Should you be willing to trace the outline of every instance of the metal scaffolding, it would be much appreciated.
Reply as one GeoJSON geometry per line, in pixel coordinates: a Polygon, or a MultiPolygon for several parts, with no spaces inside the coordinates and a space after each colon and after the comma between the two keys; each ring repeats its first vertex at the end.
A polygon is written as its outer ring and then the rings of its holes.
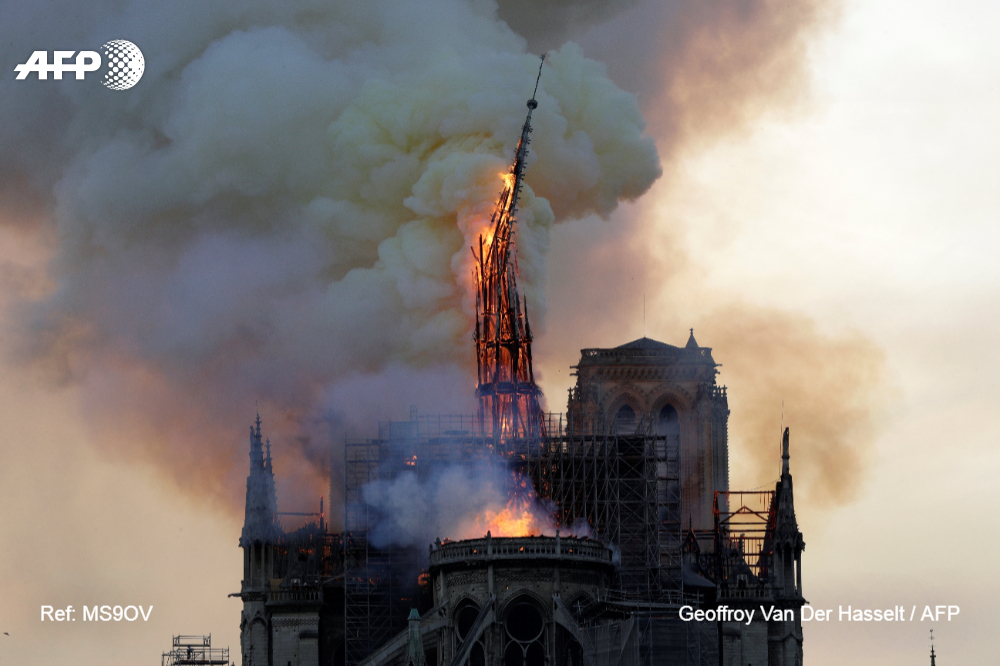
{"type": "Polygon", "coordinates": [[[714,557],[716,579],[725,587],[737,582],[741,585],[749,587],[763,584],[769,580],[773,548],[772,540],[777,520],[774,491],[716,491],[714,505],[715,533],[714,557]]]}
{"type": "MultiPolygon", "coordinates": [[[[362,496],[365,484],[394,478],[403,471],[423,472],[435,465],[500,457],[512,472],[533,480],[539,498],[554,502],[556,523],[567,525],[585,519],[597,539],[612,546],[620,556],[618,594],[623,602],[679,605],[682,593],[680,555],[681,532],[677,437],[655,434],[649,423],[609,424],[596,417],[574,424],[560,414],[544,415],[544,437],[494,439],[490,421],[471,416],[412,416],[409,421],[380,423],[378,439],[347,440],[345,450],[345,602],[346,664],[356,664],[406,626],[406,617],[413,604],[418,552],[399,548],[375,549],[368,540],[375,518],[362,496]]],[[[651,637],[653,633],[637,626],[640,636],[651,637]]],[[[641,652],[649,653],[648,640],[641,647],[641,652]]]]}
{"type": "Polygon", "coordinates": [[[679,438],[654,434],[649,423],[643,421],[621,425],[614,421],[607,423],[599,418],[590,418],[579,425],[558,415],[549,415],[548,433],[557,433],[542,439],[535,455],[528,455],[524,461],[527,473],[534,479],[539,496],[554,501],[558,507],[557,522],[569,525],[582,518],[591,526],[597,538],[618,548],[621,558],[619,576],[621,590],[650,601],[662,600],[664,593],[680,590],[680,502],[678,468],[679,438]]]}
{"type": "Polygon", "coordinates": [[[230,666],[229,648],[212,648],[211,643],[211,636],[178,635],[173,637],[172,649],[162,655],[161,666],[230,666]]]}

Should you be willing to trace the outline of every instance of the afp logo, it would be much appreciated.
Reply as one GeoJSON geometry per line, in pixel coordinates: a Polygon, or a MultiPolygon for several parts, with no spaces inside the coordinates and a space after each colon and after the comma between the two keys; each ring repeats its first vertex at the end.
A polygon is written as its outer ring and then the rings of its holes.
{"type": "Polygon", "coordinates": [[[34,51],[26,63],[20,64],[14,68],[18,73],[16,80],[26,79],[31,72],[37,73],[38,80],[47,80],[51,71],[54,79],[61,80],[65,72],[75,73],[75,78],[79,80],[85,79],[85,73],[100,70],[104,61],[108,64],[101,83],[112,90],[126,90],[137,84],[144,72],[144,57],[139,48],[131,42],[124,40],[113,40],[103,44],[104,60],[97,51],[54,51],[51,64],[47,51],[34,51]]]}

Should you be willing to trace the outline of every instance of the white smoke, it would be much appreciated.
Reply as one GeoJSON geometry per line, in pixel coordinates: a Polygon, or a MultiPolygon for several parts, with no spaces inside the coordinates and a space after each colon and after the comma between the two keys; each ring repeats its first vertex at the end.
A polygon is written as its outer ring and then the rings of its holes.
{"type": "MultiPolygon", "coordinates": [[[[4,223],[25,225],[24,200],[32,202],[40,236],[53,239],[52,293],[22,302],[17,318],[26,355],[86,387],[98,375],[102,391],[87,406],[102,424],[113,423],[123,395],[132,409],[149,411],[153,441],[117,444],[176,468],[196,457],[204,466],[231,468],[255,399],[259,399],[278,452],[291,439],[309,462],[325,460],[329,438],[363,426],[347,389],[366,376],[400,378],[419,393],[427,370],[446,397],[473,389],[471,245],[488,217],[516,145],[539,63],[520,38],[497,19],[493,3],[444,0],[383,3],[317,1],[165,5],[135,0],[123,3],[65,3],[36,11],[20,8],[3,27],[3,62],[23,60],[37,45],[27,36],[40,31],[61,48],[87,48],[111,38],[127,38],[143,49],[147,69],[137,87],[120,93],[76,81],[0,81],[2,192],[31,191],[0,210],[4,223]],[[58,22],[59,34],[43,29],[61,11],[79,20],[58,22]],[[174,420],[181,404],[186,411],[183,437],[174,420]]],[[[554,222],[610,213],[621,199],[640,196],[661,171],[634,97],[615,88],[602,67],[569,43],[546,58],[517,232],[519,273],[535,330],[542,331],[548,233],[554,222]]],[[[398,416],[404,405],[383,405],[381,416],[398,416]]]]}
{"type": "Polygon", "coordinates": [[[368,539],[379,548],[390,545],[423,547],[439,538],[458,540],[484,537],[489,530],[495,536],[555,535],[558,530],[565,536],[592,536],[586,520],[580,519],[568,526],[560,526],[555,519],[556,504],[538,498],[530,481],[514,475],[501,461],[485,459],[464,464],[457,463],[431,469],[431,473],[421,477],[414,471],[404,471],[391,480],[375,480],[364,487],[362,496],[374,516],[368,539]]]}

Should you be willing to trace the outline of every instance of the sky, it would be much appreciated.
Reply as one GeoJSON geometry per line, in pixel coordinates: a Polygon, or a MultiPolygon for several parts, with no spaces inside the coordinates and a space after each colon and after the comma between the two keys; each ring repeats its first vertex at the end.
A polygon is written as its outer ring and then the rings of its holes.
{"type": "Polygon", "coordinates": [[[156,658],[175,634],[210,634],[238,660],[240,554],[238,540],[248,426],[256,399],[278,452],[279,504],[304,508],[326,489],[328,444],[380,417],[401,417],[428,385],[439,402],[460,403],[464,360],[433,355],[442,340],[464,339],[461,267],[425,248],[461,243],[475,225],[479,181],[448,188],[451,159],[489,176],[512,146],[523,112],[519,80],[532,75],[526,52],[553,51],[537,119],[525,238],[525,287],[540,307],[535,359],[550,408],[560,410],[580,348],[621,344],[644,334],[679,346],[693,327],[700,345],[711,347],[730,392],[731,486],[774,483],[780,425],[790,426],[806,598],[815,608],[958,605],[962,613],[950,622],[805,624],[805,655],[811,664],[911,664],[927,658],[931,627],[940,663],[990,663],[983,635],[996,625],[990,603],[1000,591],[992,555],[999,467],[996,369],[997,213],[1000,209],[999,50],[991,30],[1000,11],[989,4],[856,0],[802,5],[794,12],[761,1],[734,15],[721,3],[566,3],[550,13],[529,2],[504,3],[498,13],[513,30],[496,29],[488,3],[443,3],[436,9],[473,37],[445,42],[477,71],[501,71],[486,98],[439,53],[411,64],[413,50],[430,48],[400,25],[374,29],[365,13],[350,16],[375,37],[299,32],[300,42],[255,27],[295,23],[280,14],[205,18],[206,36],[180,39],[186,21],[161,18],[159,42],[139,2],[101,33],[99,14],[7,12],[24,36],[10,37],[3,53],[4,117],[14,119],[0,136],[0,272],[3,288],[0,375],[0,558],[9,586],[0,620],[0,662],[24,664],[124,664],[156,658]],[[17,88],[11,71],[31,50],[125,36],[145,49],[149,87],[126,98],[73,86],[17,88]],[[372,153],[356,146],[420,146],[425,124],[399,121],[389,141],[358,130],[366,117],[385,119],[400,99],[456,126],[453,152],[426,158],[418,168],[441,178],[404,192],[413,224],[391,226],[406,161],[395,161],[375,194],[319,182],[354,173],[372,153]],[[211,96],[241,53],[299,54],[320,53],[338,67],[305,56],[311,78],[273,77],[305,112],[288,116],[284,107],[226,108],[226,96],[265,104],[273,95],[231,88],[211,96]],[[154,606],[149,623],[40,623],[39,607],[98,604],[154,606]],[[342,320],[382,326],[388,313],[406,321],[417,342],[368,341],[342,320]],[[254,145],[288,128],[288,150],[264,160],[254,145]],[[337,161],[310,151],[314,128],[335,140],[337,161]],[[468,149],[468,135],[515,133],[468,149]],[[428,302],[399,286],[412,282],[440,297],[428,302]],[[460,117],[448,111],[469,97],[482,104],[460,117]],[[148,178],[106,166],[110,155],[148,178]],[[200,165],[178,178],[179,163],[200,165]],[[245,260],[254,271],[227,270],[245,260]]]}

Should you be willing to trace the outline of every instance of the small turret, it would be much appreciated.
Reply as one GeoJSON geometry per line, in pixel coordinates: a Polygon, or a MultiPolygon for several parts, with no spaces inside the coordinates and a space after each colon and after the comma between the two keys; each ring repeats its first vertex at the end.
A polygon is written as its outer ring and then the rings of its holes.
{"type": "Polygon", "coordinates": [[[784,428],[782,444],[782,468],[781,477],[776,486],[774,500],[776,507],[776,515],[773,545],[777,578],[776,585],[778,594],[788,598],[801,597],[801,553],[805,546],[795,515],[792,478],[789,467],[789,428],[784,428]]]}
{"type": "Polygon", "coordinates": [[[426,666],[426,659],[420,629],[420,617],[416,608],[412,608],[408,620],[408,632],[406,654],[405,666],[426,666]]]}
{"type": "Polygon", "coordinates": [[[255,544],[275,544],[279,534],[277,519],[276,497],[271,460],[269,439],[267,443],[267,453],[265,458],[259,413],[254,424],[250,429],[250,467],[247,484],[245,511],[245,520],[240,540],[240,547],[247,548],[255,544]]]}
{"type": "Polygon", "coordinates": [[[277,521],[276,499],[269,440],[265,444],[262,436],[260,416],[258,412],[254,424],[250,428],[250,467],[247,483],[245,521],[239,542],[244,554],[244,569],[240,595],[244,603],[241,619],[241,648],[244,666],[265,666],[272,662],[270,658],[272,647],[269,633],[258,628],[270,625],[270,615],[266,605],[271,583],[276,571],[276,547],[282,535],[277,521]],[[258,627],[257,631],[251,630],[254,626],[258,627]]]}

